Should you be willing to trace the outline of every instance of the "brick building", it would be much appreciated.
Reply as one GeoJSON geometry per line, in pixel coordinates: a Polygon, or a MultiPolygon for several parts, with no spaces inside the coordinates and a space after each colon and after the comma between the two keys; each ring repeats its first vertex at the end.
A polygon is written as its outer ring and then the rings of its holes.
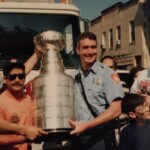
{"type": "Polygon", "coordinates": [[[150,25],[150,15],[148,9],[150,9],[150,6],[148,1],[142,0],[129,0],[128,2],[124,3],[119,2],[106,9],[101,12],[101,16],[91,21],[91,31],[95,33],[97,36],[98,40],[98,44],[100,51],[100,58],[106,55],[110,55],[116,57],[117,67],[120,69],[129,69],[133,67],[134,66],[142,66],[146,68],[150,66],[149,51],[150,53],[150,42],[148,42],[150,38],[150,28],[147,27],[150,25]]]}

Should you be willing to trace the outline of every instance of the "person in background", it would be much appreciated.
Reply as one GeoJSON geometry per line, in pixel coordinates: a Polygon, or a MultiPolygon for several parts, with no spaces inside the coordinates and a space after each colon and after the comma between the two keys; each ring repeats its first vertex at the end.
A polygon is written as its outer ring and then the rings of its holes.
{"type": "Polygon", "coordinates": [[[130,93],[135,93],[144,94],[148,94],[149,96],[150,92],[150,68],[148,68],[143,70],[142,70],[139,75],[133,83],[133,85],[131,87],[130,93]]]}
{"type": "Polygon", "coordinates": [[[148,99],[147,96],[136,94],[128,93],[130,94],[125,95],[125,96],[122,101],[122,109],[123,113],[126,113],[129,117],[129,124],[122,129],[121,133],[119,146],[119,150],[149,150],[150,146],[150,108],[150,104],[148,99]]]}
{"type": "MultiPolygon", "coordinates": [[[[30,98],[30,96],[25,94],[24,92],[25,72],[25,65],[20,62],[10,62],[3,67],[4,80],[6,87],[5,91],[0,95],[0,118],[9,122],[16,124],[27,126],[36,126],[34,113],[35,107],[35,102],[34,100],[30,98]]],[[[30,148],[30,144],[24,142],[27,142],[27,138],[23,135],[9,134],[0,134],[0,147],[6,150],[14,149],[23,150],[29,150],[30,148]]],[[[39,129],[38,136],[47,134],[46,132],[41,129],[39,129]]]]}
{"type": "MultiPolygon", "coordinates": [[[[115,71],[116,71],[116,63],[115,58],[109,55],[104,56],[101,60],[101,62],[107,66],[115,71]]],[[[128,93],[129,92],[129,88],[128,90],[126,83],[127,84],[125,81],[121,81],[122,86],[125,93],[128,93]]],[[[118,78],[120,78],[119,74],[116,72],[116,77],[118,75],[117,79],[118,78]]]]}
{"type": "Polygon", "coordinates": [[[133,83],[137,77],[138,77],[142,70],[144,70],[144,68],[142,67],[135,67],[131,69],[128,77],[127,85],[129,89],[129,93],[131,88],[131,87],[133,84],[133,83]]]}
{"type": "Polygon", "coordinates": [[[116,70],[116,63],[114,57],[108,55],[104,56],[101,60],[101,62],[107,65],[108,67],[114,69],[112,70],[116,70]]]}
{"type": "Polygon", "coordinates": [[[75,77],[76,81],[74,86],[75,102],[75,109],[76,121],[70,119],[69,122],[73,129],[70,133],[72,135],[77,135],[75,139],[74,139],[72,143],[73,145],[73,149],[81,150],[97,150],[102,149],[100,150],[112,149],[110,150],[116,149],[115,140],[115,135],[111,125],[107,127],[107,123],[110,123],[114,119],[118,117],[121,113],[121,100],[124,94],[122,87],[120,83],[120,80],[114,71],[103,64],[96,60],[98,54],[97,41],[95,34],[88,32],[83,32],[78,39],[77,52],[80,57],[81,61],[81,66],[76,73],[75,77]],[[86,101],[83,94],[83,88],[81,91],[81,84],[78,83],[82,81],[83,87],[84,85],[85,94],[90,105],[92,110],[94,111],[96,115],[94,115],[87,105],[86,101]],[[108,138],[113,137],[111,140],[108,138]],[[109,135],[106,133],[110,133],[109,135]]]}

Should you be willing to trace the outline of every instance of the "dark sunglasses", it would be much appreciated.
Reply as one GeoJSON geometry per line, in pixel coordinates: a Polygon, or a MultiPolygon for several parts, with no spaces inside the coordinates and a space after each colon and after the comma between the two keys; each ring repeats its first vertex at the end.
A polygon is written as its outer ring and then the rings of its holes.
{"type": "Polygon", "coordinates": [[[25,73],[21,73],[19,74],[10,74],[6,77],[11,81],[11,80],[15,80],[17,76],[20,80],[25,79],[25,73]]]}

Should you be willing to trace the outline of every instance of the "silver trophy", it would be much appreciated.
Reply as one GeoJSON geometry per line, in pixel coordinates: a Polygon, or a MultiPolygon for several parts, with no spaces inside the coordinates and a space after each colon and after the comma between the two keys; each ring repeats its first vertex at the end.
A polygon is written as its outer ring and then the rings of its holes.
{"type": "Polygon", "coordinates": [[[40,49],[44,49],[45,53],[42,58],[41,65],[40,75],[36,78],[34,80],[32,85],[33,87],[33,94],[36,99],[37,103],[37,126],[40,127],[49,132],[68,132],[72,129],[71,128],[68,122],[69,118],[74,118],[74,110],[73,89],[73,78],[65,73],[65,70],[61,56],[59,52],[64,48],[65,44],[65,40],[64,36],[60,33],[55,31],[45,31],[40,34],[35,36],[34,39],[34,43],[37,47],[40,51],[40,49]]]}

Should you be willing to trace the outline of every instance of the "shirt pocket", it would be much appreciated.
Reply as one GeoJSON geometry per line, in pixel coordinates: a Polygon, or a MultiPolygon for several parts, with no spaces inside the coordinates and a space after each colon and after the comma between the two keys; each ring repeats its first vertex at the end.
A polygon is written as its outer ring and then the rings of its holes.
{"type": "Polygon", "coordinates": [[[88,99],[89,99],[92,104],[101,105],[105,105],[106,103],[105,98],[104,89],[102,85],[95,85],[97,84],[93,85],[87,87],[87,91],[86,91],[88,99]]]}

